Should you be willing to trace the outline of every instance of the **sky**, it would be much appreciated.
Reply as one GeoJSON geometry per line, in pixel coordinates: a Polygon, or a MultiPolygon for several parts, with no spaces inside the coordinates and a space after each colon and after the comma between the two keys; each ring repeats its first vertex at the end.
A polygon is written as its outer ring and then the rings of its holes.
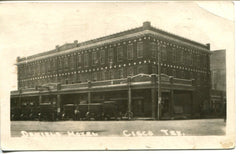
{"type": "Polygon", "coordinates": [[[0,4],[0,56],[1,64],[0,68],[5,73],[1,72],[1,81],[6,81],[1,84],[8,87],[12,90],[17,89],[17,79],[15,62],[18,56],[22,57],[31,55],[54,49],[56,45],[62,45],[66,43],[71,43],[75,40],[81,42],[142,26],[143,21],[150,21],[152,26],[184,37],[204,44],[211,43],[211,50],[225,49],[229,52],[234,52],[234,16],[233,3],[220,1],[218,2],[143,2],[139,3],[135,2],[125,2],[119,3],[115,2],[101,3],[15,3],[6,3],[0,4]]]}

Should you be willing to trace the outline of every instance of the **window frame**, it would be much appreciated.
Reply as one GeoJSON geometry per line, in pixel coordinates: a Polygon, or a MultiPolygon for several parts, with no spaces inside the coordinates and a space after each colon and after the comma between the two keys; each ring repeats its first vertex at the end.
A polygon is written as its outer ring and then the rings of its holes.
{"type": "Polygon", "coordinates": [[[95,66],[98,64],[98,58],[97,51],[93,51],[92,54],[92,65],[95,66]]]}
{"type": "Polygon", "coordinates": [[[124,55],[123,55],[123,46],[117,46],[117,60],[118,62],[122,62],[123,61],[124,55]],[[122,55],[120,56],[120,55],[122,55]],[[121,53],[121,54],[120,53],[121,53]]]}
{"type": "Polygon", "coordinates": [[[156,42],[151,42],[150,45],[151,56],[154,58],[157,58],[157,49],[158,47],[156,42]]]}
{"type": "Polygon", "coordinates": [[[137,58],[143,58],[143,42],[141,41],[139,42],[137,42],[137,58]]]}
{"type": "Polygon", "coordinates": [[[79,54],[77,56],[77,64],[78,68],[81,68],[82,66],[82,56],[83,55],[79,54]]]}
{"type": "Polygon", "coordinates": [[[132,43],[127,45],[127,58],[128,60],[133,60],[133,44],[132,43]],[[132,49],[130,50],[130,49],[132,49]],[[130,53],[132,53],[130,54],[130,53]],[[131,55],[131,57],[130,56],[131,55]],[[131,47],[131,48],[130,48],[131,47]]]}
{"type": "Polygon", "coordinates": [[[84,67],[89,67],[89,55],[90,54],[86,53],[84,55],[84,67]]]}
{"type": "Polygon", "coordinates": [[[109,63],[113,63],[114,59],[114,48],[109,48],[108,51],[108,61],[109,63]]]}
{"type": "Polygon", "coordinates": [[[100,52],[100,62],[101,64],[105,64],[105,56],[106,54],[104,49],[103,48],[100,52]]]}

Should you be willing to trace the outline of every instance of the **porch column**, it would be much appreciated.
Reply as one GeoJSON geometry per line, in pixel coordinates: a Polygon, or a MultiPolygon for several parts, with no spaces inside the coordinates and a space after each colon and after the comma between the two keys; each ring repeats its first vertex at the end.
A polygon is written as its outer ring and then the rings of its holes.
{"type": "Polygon", "coordinates": [[[88,104],[92,103],[91,102],[91,92],[90,91],[86,94],[88,94],[88,104]]]}
{"type": "Polygon", "coordinates": [[[61,95],[59,93],[57,96],[57,112],[60,113],[61,111],[60,107],[61,103],[61,95]]]}
{"type": "Polygon", "coordinates": [[[151,89],[151,93],[152,107],[152,118],[155,119],[156,119],[156,108],[157,110],[156,106],[156,102],[157,104],[156,99],[156,90],[157,86],[156,88],[157,85],[156,80],[156,75],[151,75],[151,80],[153,88],[151,89]]]}
{"type": "Polygon", "coordinates": [[[42,95],[39,95],[39,104],[43,103],[42,102],[42,95]]]}
{"type": "Polygon", "coordinates": [[[173,77],[171,77],[170,80],[170,112],[171,116],[174,116],[174,96],[173,83],[173,77]]]}
{"type": "Polygon", "coordinates": [[[128,80],[128,112],[131,112],[132,96],[131,95],[131,77],[128,77],[127,82],[128,80]]]}

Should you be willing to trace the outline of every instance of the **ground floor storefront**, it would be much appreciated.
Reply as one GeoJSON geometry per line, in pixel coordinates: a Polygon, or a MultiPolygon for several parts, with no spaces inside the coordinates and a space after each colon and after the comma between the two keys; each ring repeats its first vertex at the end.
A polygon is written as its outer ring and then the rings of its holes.
{"type": "Polygon", "coordinates": [[[169,119],[179,117],[191,118],[199,110],[195,110],[199,105],[196,100],[196,91],[192,80],[187,80],[172,78],[168,76],[164,75],[161,78],[161,85],[158,86],[157,76],[142,76],[120,80],[90,83],[71,84],[67,85],[51,84],[30,90],[30,89],[23,91],[18,91],[11,94],[11,116],[12,120],[39,120],[39,116],[44,120],[64,120],[68,119],[79,120],[88,120],[93,119],[102,120],[109,119],[140,118],[163,119],[169,119]]]}

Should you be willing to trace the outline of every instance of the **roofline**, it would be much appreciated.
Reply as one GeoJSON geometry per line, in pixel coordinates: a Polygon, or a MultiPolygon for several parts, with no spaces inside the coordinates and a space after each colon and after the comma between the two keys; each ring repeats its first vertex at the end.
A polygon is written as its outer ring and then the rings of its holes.
{"type": "MultiPolygon", "coordinates": [[[[89,45],[94,43],[98,43],[99,42],[124,36],[128,34],[131,34],[147,30],[149,30],[165,35],[172,37],[174,39],[178,39],[178,40],[192,44],[195,46],[198,46],[207,50],[210,50],[210,45],[208,44],[203,44],[186,38],[173,34],[151,26],[150,23],[151,22],[145,22],[144,21],[143,26],[135,28],[117,33],[94,39],[82,42],[77,44],[75,48],[74,46],[72,49],[77,48],[83,46],[89,45]]],[[[19,56],[17,60],[18,62],[18,63],[26,60],[30,60],[38,57],[62,52],[61,50],[60,52],[57,50],[58,44],[55,49],[44,52],[21,58],[19,56]]],[[[67,51],[65,50],[64,50],[62,51],[67,51]]],[[[67,50],[69,50],[68,48],[67,50]]]]}

